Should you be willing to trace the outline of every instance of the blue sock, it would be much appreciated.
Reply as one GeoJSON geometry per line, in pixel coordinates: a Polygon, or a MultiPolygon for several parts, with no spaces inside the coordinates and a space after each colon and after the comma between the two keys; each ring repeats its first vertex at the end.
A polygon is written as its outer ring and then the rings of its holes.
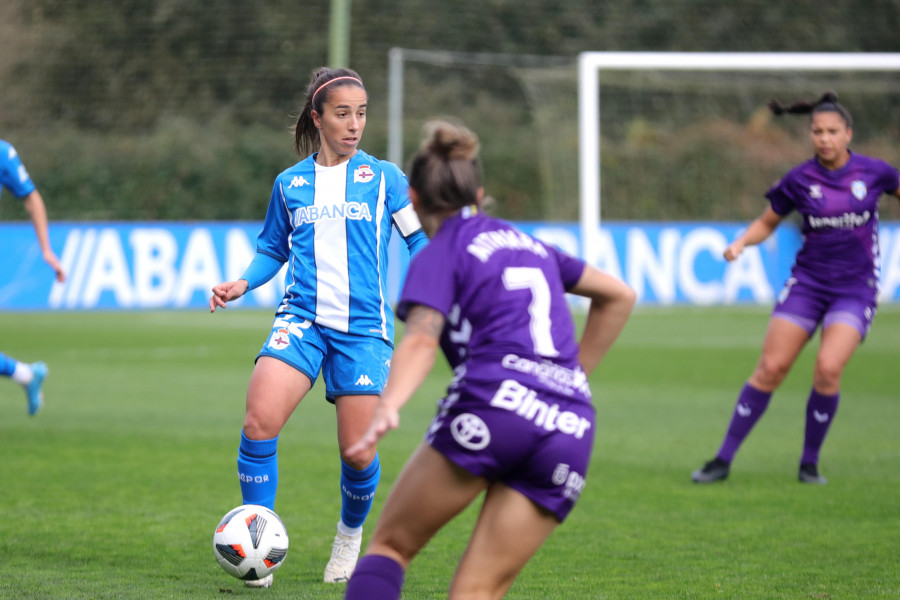
{"type": "Polygon", "coordinates": [[[376,489],[380,479],[380,462],[377,452],[372,463],[362,470],[358,471],[341,461],[341,479],[342,503],[341,520],[348,528],[354,528],[362,526],[371,509],[376,489]]]}
{"type": "Polygon", "coordinates": [[[404,571],[400,564],[388,557],[377,555],[366,555],[359,560],[346,587],[345,594],[345,600],[399,600],[404,578],[404,571]]]}
{"type": "Polygon", "coordinates": [[[0,353],[0,375],[7,377],[11,377],[14,371],[17,364],[16,360],[10,357],[0,353]]]}
{"type": "Polygon", "coordinates": [[[243,504],[252,504],[261,505],[273,510],[277,490],[278,478],[277,447],[278,436],[268,440],[252,440],[246,437],[242,430],[237,463],[243,504]]]}

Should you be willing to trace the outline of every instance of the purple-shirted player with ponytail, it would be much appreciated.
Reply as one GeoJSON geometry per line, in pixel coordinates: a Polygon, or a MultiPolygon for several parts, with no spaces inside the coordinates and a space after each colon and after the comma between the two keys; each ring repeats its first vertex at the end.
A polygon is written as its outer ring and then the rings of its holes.
{"type": "Polygon", "coordinates": [[[434,364],[439,345],[455,373],[420,446],[411,457],[389,495],[367,551],[350,577],[345,598],[352,600],[398,600],[407,567],[432,536],[484,492],[480,515],[449,589],[448,598],[486,599],[502,597],[530,558],[573,507],[584,487],[594,434],[594,411],[587,379],[622,330],[636,298],[628,285],[515,229],[510,223],[483,214],[477,136],[463,126],[438,120],[429,125],[429,132],[410,167],[410,197],[430,242],[411,262],[396,313],[407,325],[370,427],[347,454],[363,453],[399,423],[399,409],[411,398],[434,364]],[[579,344],[566,298],[567,291],[591,299],[585,330],[579,344]]]}
{"type": "Polygon", "coordinates": [[[776,115],[787,113],[811,114],[810,135],[816,156],[794,168],[768,191],[769,207],[723,252],[727,261],[735,260],[747,245],[758,244],[767,239],[782,220],[795,209],[802,218],[803,245],[797,254],[792,272],[774,307],[757,366],[739,394],[728,430],[716,457],[692,474],[693,482],[708,484],[728,477],[731,463],[739,447],[768,406],[772,394],[782,382],[805,345],[821,325],[821,342],[815,364],[812,387],[807,402],[805,435],[798,476],[800,483],[826,484],[818,469],[819,453],[838,406],[842,373],[853,353],[866,336],[876,312],[879,280],[878,201],[882,193],[900,197],[900,179],[897,169],[883,161],[852,152],[848,147],[852,138],[852,117],[831,91],[814,102],[802,102],[786,107],[774,101],[768,105],[776,115]]]}

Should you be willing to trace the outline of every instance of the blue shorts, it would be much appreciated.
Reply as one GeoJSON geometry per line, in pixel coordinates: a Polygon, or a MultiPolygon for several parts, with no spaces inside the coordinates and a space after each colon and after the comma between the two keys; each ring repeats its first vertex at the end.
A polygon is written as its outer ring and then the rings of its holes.
{"type": "Polygon", "coordinates": [[[452,462],[474,475],[492,482],[499,481],[518,491],[537,505],[553,513],[562,522],[574,506],[583,490],[593,445],[595,412],[591,404],[544,390],[532,390],[511,378],[498,382],[473,384],[467,382],[464,389],[452,392],[439,403],[439,409],[426,434],[426,442],[452,462]]]}
{"type": "Polygon", "coordinates": [[[772,316],[777,316],[800,326],[812,337],[819,325],[824,329],[835,323],[845,323],[855,328],[864,340],[869,330],[877,309],[877,299],[874,291],[862,290],[857,294],[824,289],[792,277],[787,281],[772,312],[772,316]]]}
{"type": "Polygon", "coordinates": [[[271,332],[257,357],[268,356],[283,361],[307,376],[314,385],[320,372],[325,383],[326,399],[333,403],[336,396],[351,395],[376,395],[382,392],[387,379],[393,349],[384,339],[340,332],[314,323],[293,315],[279,315],[274,320],[271,332]]]}

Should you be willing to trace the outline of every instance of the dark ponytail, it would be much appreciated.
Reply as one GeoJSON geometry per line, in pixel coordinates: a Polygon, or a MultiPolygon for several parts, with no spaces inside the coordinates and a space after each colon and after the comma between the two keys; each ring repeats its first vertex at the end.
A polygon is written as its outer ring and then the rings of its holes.
{"type": "Polygon", "coordinates": [[[852,128],[853,124],[852,116],[846,108],[838,102],[838,97],[836,93],[832,91],[826,91],[817,101],[800,101],[786,106],[773,99],[768,104],[769,109],[777,116],[784,114],[808,114],[813,115],[824,112],[834,112],[840,115],[848,128],[852,128]]]}

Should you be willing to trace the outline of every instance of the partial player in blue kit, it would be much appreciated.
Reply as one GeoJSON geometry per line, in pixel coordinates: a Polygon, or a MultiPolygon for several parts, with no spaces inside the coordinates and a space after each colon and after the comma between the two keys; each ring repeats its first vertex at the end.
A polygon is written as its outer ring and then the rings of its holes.
{"type": "Polygon", "coordinates": [[[734,456],[768,406],[771,396],[787,375],[805,345],[821,325],[821,342],[816,359],[812,388],[807,399],[805,435],[798,474],[800,483],[826,484],[818,468],[820,450],[837,411],[843,371],[859,344],[865,339],[876,313],[879,281],[878,200],[883,193],[900,197],[900,177],[896,168],[879,159],[857,154],[849,149],[853,131],[851,115],[830,91],[814,102],[802,102],[786,107],[774,101],[769,105],[775,114],[789,113],[810,114],[810,136],[816,156],[792,169],[766,193],[770,206],[723,253],[727,261],[735,260],[747,245],[758,244],[767,239],[783,219],[795,210],[802,218],[803,244],[797,255],[790,276],[773,310],[758,364],[739,395],[726,435],[715,458],[693,473],[692,480],[698,484],[723,480],[728,477],[734,456]]]}
{"type": "Polygon", "coordinates": [[[347,452],[348,456],[365,455],[388,430],[398,427],[400,408],[412,397],[434,364],[439,345],[455,373],[421,444],[415,451],[391,491],[366,552],[350,579],[345,597],[351,600],[394,600],[400,597],[404,576],[412,560],[434,534],[484,492],[480,515],[449,589],[449,598],[500,598],[530,558],[572,509],[585,485],[594,436],[595,413],[587,379],[621,331],[634,305],[636,294],[626,284],[519,231],[509,223],[484,214],[477,136],[462,126],[439,120],[430,124],[427,136],[410,166],[410,196],[431,243],[412,260],[396,312],[406,323],[406,330],[396,352],[388,381],[369,429],[347,452]],[[585,330],[579,344],[566,298],[567,291],[591,299],[585,330]]]}
{"type": "MultiPolygon", "coordinates": [[[[58,282],[65,282],[65,272],[51,246],[49,240],[47,212],[43,199],[19,157],[15,148],[5,140],[0,140],[0,195],[4,187],[22,201],[32,223],[44,260],[55,271],[55,277],[58,282]]],[[[23,386],[26,395],[29,415],[35,415],[43,404],[43,382],[49,370],[44,362],[24,363],[0,352],[0,376],[9,378],[23,386]]]]}
{"type": "MultiPolygon", "coordinates": [[[[428,242],[408,197],[408,180],[396,165],[378,159],[357,148],[366,124],[368,95],[361,79],[354,70],[322,68],[315,70],[308,85],[306,102],[295,128],[295,147],[302,160],[277,176],[254,258],[240,279],[215,285],[209,304],[212,312],[272,279],[286,262],[285,294],[278,308],[271,331],[258,356],[249,385],[237,464],[244,504],[259,504],[274,510],[278,480],[277,443],[281,429],[322,372],[327,399],[335,406],[340,457],[342,508],[331,556],[324,573],[324,582],[346,582],[356,563],[362,537],[362,526],[372,506],[381,471],[376,447],[349,457],[345,449],[359,438],[371,419],[390,366],[394,335],[393,313],[388,301],[386,281],[389,239],[395,227],[413,255],[428,242]]],[[[271,577],[247,585],[263,587],[271,586],[271,577]]]]}

